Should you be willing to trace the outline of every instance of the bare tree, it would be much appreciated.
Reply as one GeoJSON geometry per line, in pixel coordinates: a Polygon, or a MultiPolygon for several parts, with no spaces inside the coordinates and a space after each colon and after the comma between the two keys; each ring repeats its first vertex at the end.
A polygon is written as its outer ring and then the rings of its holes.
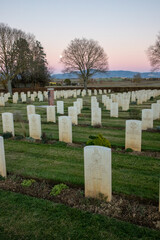
{"type": "Polygon", "coordinates": [[[160,70],[160,32],[158,36],[157,35],[157,39],[155,43],[155,44],[149,47],[147,52],[148,54],[148,55],[152,69],[152,71],[155,71],[160,70]]]}
{"type": "Polygon", "coordinates": [[[98,43],[97,41],[91,40],[93,39],[88,40],[85,38],[79,39],[75,38],[77,39],[72,40],[68,47],[64,50],[62,55],[61,62],[64,64],[65,68],[63,72],[74,73],[76,73],[79,77],[83,79],[84,83],[84,87],[87,91],[87,85],[88,79],[96,73],[99,72],[104,72],[108,70],[108,59],[103,49],[98,43]]]}

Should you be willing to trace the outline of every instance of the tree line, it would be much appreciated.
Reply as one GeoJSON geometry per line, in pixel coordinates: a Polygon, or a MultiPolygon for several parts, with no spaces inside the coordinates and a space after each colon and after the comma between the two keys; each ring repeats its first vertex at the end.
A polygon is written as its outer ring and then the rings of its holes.
{"type": "Polygon", "coordinates": [[[40,86],[45,86],[48,81],[50,76],[48,68],[48,65],[45,52],[40,42],[36,40],[34,34],[28,34],[21,30],[9,27],[9,26],[3,23],[0,23],[0,80],[6,90],[7,88],[10,93],[12,93],[12,87],[21,83],[23,83],[25,87],[28,84],[32,84],[32,86],[36,86],[37,83],[40,86]]]}
{"type": "MultiPolygon", "coordinates": [[[[40,42],[36,40],[34,35],[30,34],[27,34],[21,30],[13,29],[7,25],[1,23],[0,26],[0,80],[3,85],[7,88],[10,93],[12,92],[12,86],[21,82],[25,85],[29,83],[35,86],[37,84],[40,86],[44,86],[47,84],[50,77],[48,66],[45,53],[43,48],[40,42]]],[[[87,84],[89,80],[95,73],[100,72],[104,72],[108,71],[108,59],[107,55],[97,41],[91,39],[81,38],[83,39],[74,38],[63,52],[61,56],[61,61],[64,65],[64,73],[73,73],[77,74],[79,78],[83,81],[85,90],[87,88],[87,84]]],[[[150,46],[147,52],[153,71],[160,70],[160,33],[154,45],[150,46]]],[[[136,79],[142,78],[138,74],[135,78],[136,79]]]]}

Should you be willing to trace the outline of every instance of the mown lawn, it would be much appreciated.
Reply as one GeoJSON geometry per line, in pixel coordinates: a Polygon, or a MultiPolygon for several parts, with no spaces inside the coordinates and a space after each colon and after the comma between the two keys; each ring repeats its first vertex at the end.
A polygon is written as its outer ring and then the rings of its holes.
{"type": "MultiPolygon", "coordinates": [[[[83,103],[84,108],[79,118],[79,126],[73,126],[73,142],[82,145],[68,146],[66,143],[58,142],[58,114],[57,117],[57,123],[46,123],[46,109],[37,107],[41,105],[47,105],[47,102],[40,103],[35,101],[36,109],[36,113],[41,115],[42,131],[49,138],[56,141],[52,144],[37,143],[29,141],[10,140],[10,139],[5,140],[5,153],[6,157],[7,171],[13,174],[21,175],[32,178],[37,178],[78,185],[84,188],[84,169],[83,148],[90,135],[96,135],[100,133],[109,140],[114,148],[124,148],[125,138],[125,121],[131,118],[131,113],[123,111],[119,108],[119,118],[110,118],[109,113],[104,107],[101,102],[101,96],[97,96],[99,102],[102,109],[102,128],[97,128],[91,127],[90,98],[85,96],[83,103]]],[[[155,239],[160,239],[160,231],[156,231],[140,227],[113,219],[98,215],[84,212],[47,201],[0,190],[0,239],[14,240],[17,239],[39,240],[44,239],[85,239],[133,240],[140,239],[144,240],[155,239]]],[[[113,192],[136,196],[157,201],[158,206],[160,167],[160,160],[147,154],[139,156],[135,154],[123,153],[119,153],[112,151],[112,180],[113,192]]],[[[15,130],[16,136],[21,135],[28,136],[28,125],[26,111],[27,104],[18,103],[18,104],[7,103],[5,107],[0,107],[0,113],[5,112],[10,112],[14,113],[15,121],[15,130]]],[[[160,152],[160,132],[155,132],[143,131],[142,136],[142,151],[160,152]]],[[[141,120],[141,110],[145,108],[150,108],[152,103],[156,101],[160,97],[141,105],[130,105],[131,109],[136,109],[140,112],[134,117],[138,120],[141,120]]],[[[68,115],[68,106],[72,106],[75,99],[64,99],[65,105],[65,115],[68,115]]],[[[160,119],[154,122],[154,128],[160,125],[160,119]]],[[[2,121],[0,117],[0,133],[2,136],[2,121]]]]}
{"type": "Polygon", "coordinates": [[[55,240],[90,240],[128,240],[156,240],[160,239],[160,231],[157,231],[142,227],[139,227],[135,225],[99,215],[93,214],[70,208],[60,204],[56,204],[52,202],[23,195],[0,190],[0,205],[1,209],[0,220],[0,239],[5,240],[55,240]]]}
{"type": "MultiPolygon", "coordinates": [[[[61,182],[76,184],[84,186],[84,171],[83,148],[67,146],[67,144],[58,142],[53,144],[45,144],[25,142],[21,141],[9,140],[5,140],[5,150],[6,154],[7,170],[12,173],[18,174],[31,177],[35,177],[53,180],[61,182]]],[[[160,173],[160,160],[150,157],[131,155],[127,154],[123,154],[112,152],[112,164],[113,186],[113,191],[118,193],[122,193],[139,196],[141,197],[158,200],[158,188],[160,173]]]]}

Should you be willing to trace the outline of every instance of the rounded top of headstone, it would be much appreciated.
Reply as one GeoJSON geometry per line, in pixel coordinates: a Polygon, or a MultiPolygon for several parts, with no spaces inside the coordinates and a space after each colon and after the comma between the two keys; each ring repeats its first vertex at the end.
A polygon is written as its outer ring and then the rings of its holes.
{"type": "Polygon", "coordinates": [[[100,150],[104,150],[111,151],[111,148],[106,147],[102,146],[95,145],[92,145],[84,147],[85,150],[90,149],[97,149],[98,148],[100,150]]]}

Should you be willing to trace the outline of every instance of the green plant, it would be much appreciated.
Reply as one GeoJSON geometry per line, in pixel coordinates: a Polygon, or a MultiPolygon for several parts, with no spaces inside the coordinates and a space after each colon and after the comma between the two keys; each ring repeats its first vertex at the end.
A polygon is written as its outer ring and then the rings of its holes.
{"type": "Polygon", "coordinates": [[[6,180],[4,179],[6,178],[0,175],[0,181],[6,180]]]}
{"type": "Polygon", "coordinates": [[[98,136],[89,136],[90,140],[87,141],[86,145],[94,145],[103,146],[111,148],[111,144],[110,143],[107,139],[100,134],[96,135],[98,136]]]}
{"type": "Polygon", "coordinates": [[[11,132],[6,132],[2,134],[3,138],[6,139],[12,138],[13,136],[11,132]]]}
{"type": "Polygon", "coordinates": [[[69,79],[65,79],[64,81],[65,85],[71,85],[71,80],[69,79]]]}
{"type": "Polygon", "coordinates": [[[16,140],[20,140],[24,139],[24,136],[22,135],[17,135],[13,138],[16,140]]]}
{"type": "Polygon", "coordinates": [[[34,138],[30,137],[26,137],[26,140],[29,142],[35,142],[36,140],[34,138]]]}
{"type": "Polygon", "coordinates": [[[66,184],[60,183],[62,184],[58,184],[53,187],[50,193],[51,196],[55,196],[59,195],[62,191],[64,189],[68,189],[69,188],[66,184]]]}
{"type": "Polygon", "coordinates": [[[21,186],[25,187],[29,187],[35,182],[37,182],[33,179],[29,179],[27,180],[23,180],[21,184],[21,186]]]}
{"type": "Polygon", "coordinates": [[[132,152],[134,151],[130,148],[128,148],[124,151],[127,152],[132,152]]]}

